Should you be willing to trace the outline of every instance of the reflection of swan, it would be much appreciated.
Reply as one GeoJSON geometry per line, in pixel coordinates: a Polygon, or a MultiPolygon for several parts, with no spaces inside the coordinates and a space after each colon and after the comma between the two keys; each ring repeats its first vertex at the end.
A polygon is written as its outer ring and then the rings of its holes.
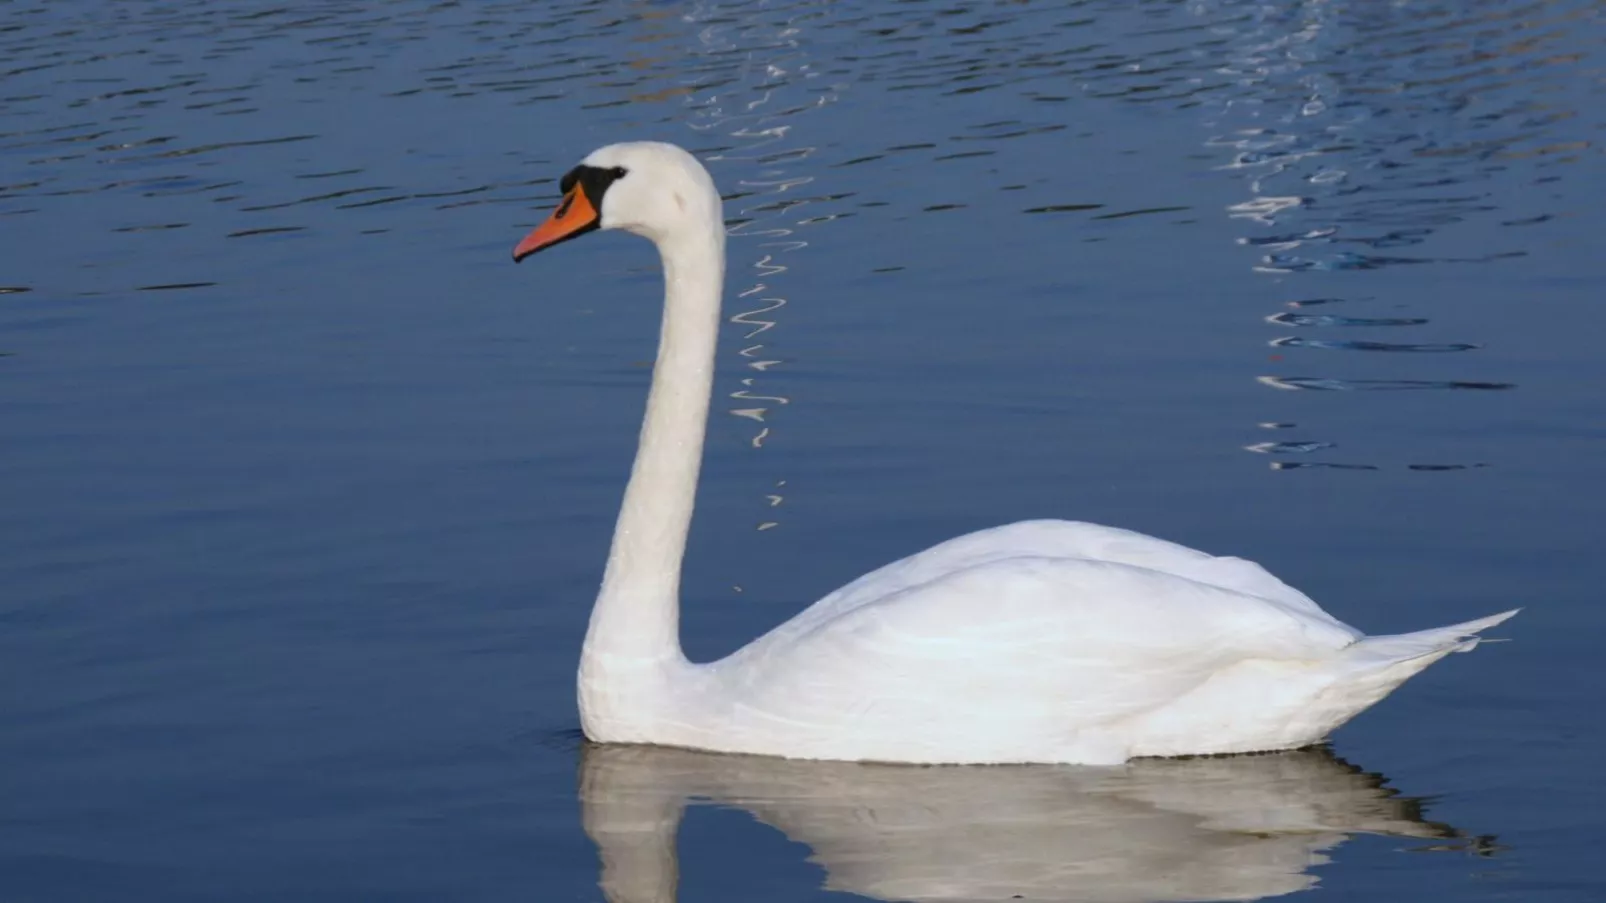
{"type": "Polygon", "coordinates": [[[551,217],[516,247],[515,259],[598,228],[623,228],[654,240],[662,257],[667,287],[659,351],[637,454],[581,658],[578,703],[589,738],[806,758],[928,762],[1120,762],[1131,756],[1231,752],[1310,745],[1439,657],[1476,644],[1472,636],[1513,613],[1411,634],[1366,639],[1251,562],[1206,554],[1129,531],[1064,521],[1021,522],[960,537],[861,577],[728,658],[703,666],[686,661],[678,637],[678,579],[693,505],[710,396],[724,263],[721,200],[706,170],[687,152],[667,144],[631,143],[597,150],[561,181],[565,197],[551,217]]]}
{"type": "Polygon", "coordinates": [[[1381,778],[1358,771],[1319,749],[1269,755],[1135,761],[1116,768],[1061,766],[923,768],[720,755],[672,749],[585,745],[579,783],[585,829],[600,850],[603,889],[610,903],[670,903],[676,898],[675,834],[686,802],[696,799],[742,809],[811,848],[830,889],[886,900],[1000,901],[1013,899],[1106,901],[1246,900],[1303,890],[1317,881],[1306,870],[1327,861],[1324,852],[1356,832],[1427,837],[1455,836],[1448,827],[1422,820],[1417,803],[1383,787],[1381,778]]]}

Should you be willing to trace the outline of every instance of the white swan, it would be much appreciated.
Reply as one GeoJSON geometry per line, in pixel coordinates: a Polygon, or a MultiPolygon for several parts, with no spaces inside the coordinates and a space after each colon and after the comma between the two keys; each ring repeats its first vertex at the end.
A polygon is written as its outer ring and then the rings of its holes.
{"type": "Polygon", "coordinates": [[[579,664],[578,699],[583,731],[592,741],[650,744],[800,758],[922,763],[1116,763],[1132,757],[1259,751],[1309,746],[1446,653],[1473,648],[1477,633],[1512,616],[1512,611],[1456,625],[1396,636],[1365,637],[1250,561],[1207,554],[1131,531],[1083,523],[1045,520],[1015,523],[962,536],[862,576],[725,659],[701,665],[685,659],[678,636],[679,580],[710,404],[724,265],[722,202],[710,176],[694,157],[674,145],[642,142],[610,145],[594,152],[562,179],[563,200],[549,219],[516,246],[514,260],[596,229],[623,229],[651,239],[660,253],[667,283],[660,343],[639,444],[579,664]]]}

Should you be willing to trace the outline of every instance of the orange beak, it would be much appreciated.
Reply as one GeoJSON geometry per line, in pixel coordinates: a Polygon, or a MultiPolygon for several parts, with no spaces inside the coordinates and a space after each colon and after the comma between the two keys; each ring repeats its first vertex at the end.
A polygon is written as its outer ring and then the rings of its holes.
{"type": "Polygon", "coordinates": [[[513,252],[513,258],[516,263],[536,252],[596,229],[600,227],[600,215],[587,197],[582,186],[576,183],[547,220],[518,243],[513,252]]]}

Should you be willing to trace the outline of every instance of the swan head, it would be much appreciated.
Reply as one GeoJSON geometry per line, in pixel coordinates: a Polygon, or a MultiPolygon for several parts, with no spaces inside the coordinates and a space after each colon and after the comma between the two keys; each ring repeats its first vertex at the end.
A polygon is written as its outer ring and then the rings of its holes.
{"type": "Polygon", "coordinates": [[[605,146],[593,152],[560,180],[563,198],[550,217],[517,245],[513,253],[515,263],[538,251],[598,229],[623,229],[662,244],[674,238],[713,229],[723,236],[723,223],[719,196],[707,171],[690,153],[675,145],[657,142],[630,142],[605,146]]]}

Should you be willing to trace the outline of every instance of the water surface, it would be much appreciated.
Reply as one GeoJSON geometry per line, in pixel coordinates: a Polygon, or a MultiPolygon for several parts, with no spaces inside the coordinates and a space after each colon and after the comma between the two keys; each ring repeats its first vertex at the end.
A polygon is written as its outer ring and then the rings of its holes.
{"type": "Polygon", "coordinates": [[[1602,20],[1590,2],[692,3],[106,4],[53,0],[0,7],[0,428],[9,479],[0,515],[0,873],[16,899],[488,899],[659,900],[678,867],[680,900],[933,899],[1238,899],[1320,888],[1340,898],[1593,900],[1603,892],[1590,839],[1602,829],[1599,565],[1592,549],[1603,484],[1602,356],[1602,20]],[[876,770],[580,749],[572,670],[640,417],[656,324],[657,260],[638,239],[606,234],[513,268],[509,248],[556,200],[556,179],[595,145],[632,138],[672,139],[705,158],[727,197],[731,268],[709,452],[685,578],[685,644],[694,658],[720,656],[856,574],[964,530],[1040,515],[1103,521],[1259,561],[1368,632],[1404,631],[1526,605],[1502,643],[1444,661],[1336,735],[1334,752],[1121,770],[876,770]],[[1035,840],[998,851],[986,826],[1011,824],[1035,840]]]}

